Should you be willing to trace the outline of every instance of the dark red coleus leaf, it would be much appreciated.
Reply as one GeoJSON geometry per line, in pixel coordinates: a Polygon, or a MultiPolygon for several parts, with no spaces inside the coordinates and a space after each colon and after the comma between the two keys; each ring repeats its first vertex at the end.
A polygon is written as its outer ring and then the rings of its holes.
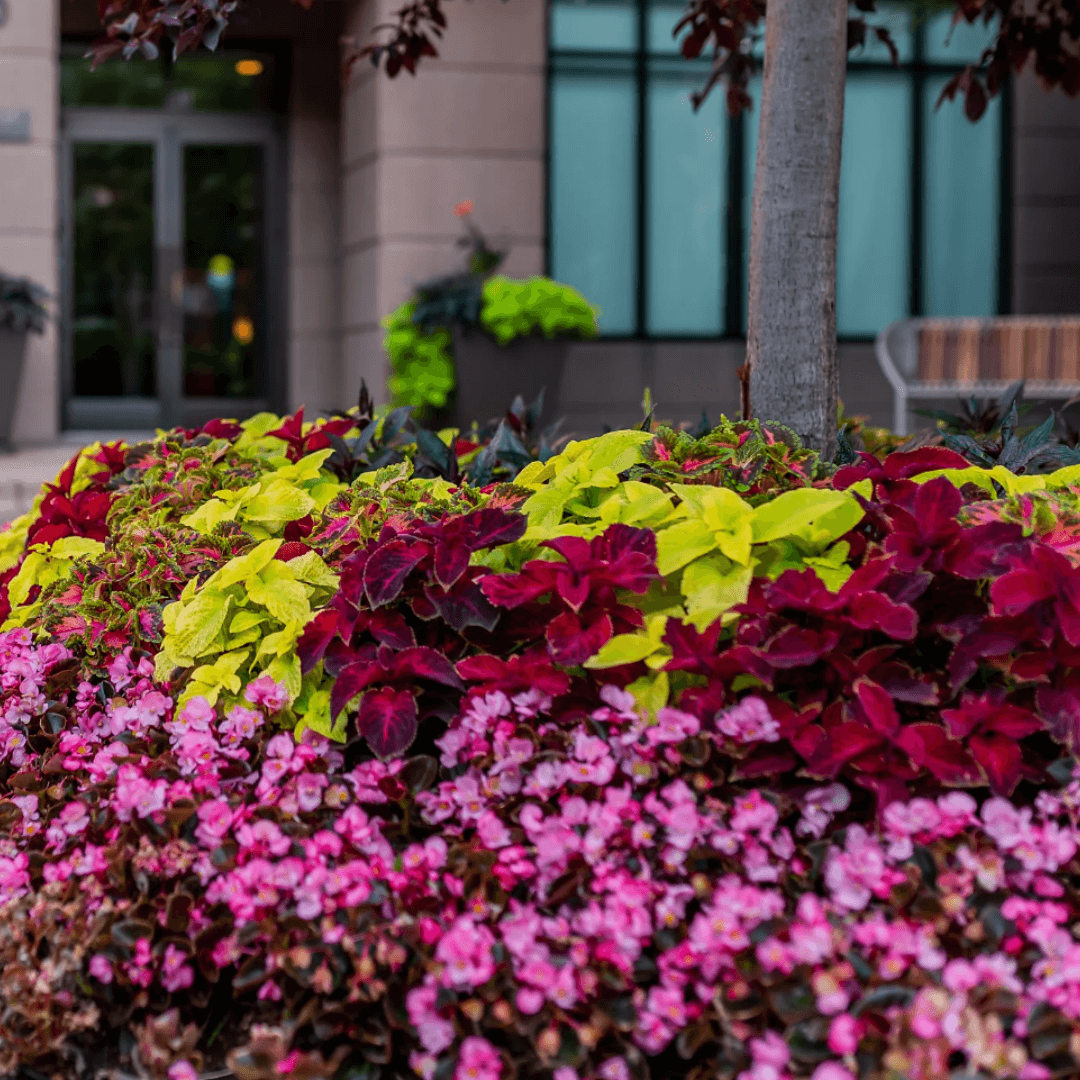
{"type": "Polygon", "coordinates": [[[1021,778],[1022,752],[1020,744],[1013,738],[998,733],[974,734],[968,744],[972,755],[977,763],[981,766],[994,793],[1001,796],[1010,796],[1021,778]]]}
{"type": "Polygon", "coordinates": [[[404,752],[414,740],[418,726],[416,703],[413,693],[408,690],[388,686],[370,690],[364,694],[357,718],[357,732],[365,738],[377,756],[384,759],[404,752]]]}
{"type": "Polygon", "coordinates": [[[431,555],[431,547],[427,542],[410,537],[402,537],[382,543],[368,555],[363,574],[364,588],[369,604],[374,608],[390,603],[399,595],[409,574],[426,558],[431,555]]]}
{"type": "Polygon", "coordinates": [[[498,623],[499,612],[486,597],[477,581],[459,581],[449,589],[443,589],[436,586],[425,586],[424,592],[427,599],[443,621],[456,631],[460,632],[472,625],[492,632],[498,623]]]}
{"type": "Polygon", "coordinates": [[[553,697],[566,693],[570,686],[570,680],[567,674],[555,668],[548,656],[537,650],[526,654],[505,659],[485,654],[465,658],[456,664],[456,670],[462,678],[471,682],[484,684],[478,690],[484,692],[491,690],[501,690],[509,694],[534,688],[553,697]]]}
{"type": "Polygon", "coordinates": [[[931,773],[946,785],[978,784],[981,778],[980,770],[960,742],[949,738],[945,729],[936,724],[927,722],[911,724],[902,729],[897,740],[898,745],[909,754],[913,762],[931,773]]]}
{"type": "Polygon", "coordinates": [[[585,622],[574,612],[564,612],[549,624],[545,636],[553,659],[558,663],[570,666],[580,665],[598,652],[613,636],[612,620],[606,613],[602,613],[585,622]]]}

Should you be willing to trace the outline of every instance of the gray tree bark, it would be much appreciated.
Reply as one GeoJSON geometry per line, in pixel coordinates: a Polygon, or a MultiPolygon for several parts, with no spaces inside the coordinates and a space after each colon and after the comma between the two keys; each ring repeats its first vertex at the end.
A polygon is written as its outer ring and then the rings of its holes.
{"type": "Polygon", "coordinates": [[[759,419],[781,421],[830,459],[835,451],[838,372],[835,313],[837,224],[846,57],[847,0],[769,0],[751,224],[747,361],[752,415],[759,419]]]}

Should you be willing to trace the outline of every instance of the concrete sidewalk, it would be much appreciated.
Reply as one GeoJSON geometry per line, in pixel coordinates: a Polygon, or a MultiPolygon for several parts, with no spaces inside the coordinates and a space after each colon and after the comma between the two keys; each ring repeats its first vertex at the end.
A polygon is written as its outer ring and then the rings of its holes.
{"type": "Polygon", "coordinates": [[[84,446],[97,441],[110,441],[122,438],[129,442],[138,442],[154,436],[152,432],[79,431],[63,433],[56,444],[20,449],[11,454],[0,454],[0,524],[5,524],[29,510],[41,486],[54,478],[68,461],[84,446]]]}

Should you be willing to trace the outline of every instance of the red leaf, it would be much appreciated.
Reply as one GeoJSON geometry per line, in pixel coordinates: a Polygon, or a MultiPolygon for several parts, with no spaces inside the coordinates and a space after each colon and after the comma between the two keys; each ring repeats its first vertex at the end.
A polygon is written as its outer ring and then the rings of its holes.
{"type": "Polygon", "coordinates": [[[416,735],[418,725],[415,699],[411,691],[384,687],[366,692],[362,699],[357,719],[357,730],[367,741],[377,756],[383,759],[400,754],[410,746],[416,735]]]}
{"type": "Polygon", "coordinates": [[[824,737],[806,761],[806,771],[812,776],[824,779],[833,779],[845,763],[881,745],[883,741],[881,736],[858,722],[844,722],[827,731],[824,737]]]}
{"type": "Polygon", "coordinates": [[[971,737],[969,744],[972,755],[985,772],[989,783],[995,794],[1008,797],[1012,793],[1020,779],[1022,756],[1020,745],[1013,739],[1001,734],[978,734],[971,737]]]}
{"type": "Polygon", "coordinates": [[[612,636],[613,630],[611,618],[605,613],[584,627],[580,618],[576,614],[565,612],[549,624],[545,635],[553,659],[558,663],[568,666],[578,666],[597,653],[612,636]]]}
{"type": "Polygon", "coordinates": [[[902,730],[896,743],[908,753],[916,764],[926,769],[943,782],[949,784],[969,784],[978,783],[980,776],[979,770],[961,743],[950,739],[942,727],[931,723],[910,724],[902,730]]]}
{"type": "Polygon", "coordinates": [[[390,676],[395,679],[422,678],[459,689],[464,689],[464,685],[450,660],[437,650],[427,647],[414,647],[395,654],[390,671],[390,676]]]}
{"type": "Polygon", "coordinates": [[[369,603],[374,608],[389,603],[399,595],[408,576],[430,553],[430,544],[413,538],[398,538],[382,544],[370,554],[364,569],[363,581],[369,603]]]}
{"type": "Polygon", "coordinates": [[[316,614],[305,628],[297,644],[297,652],[301,661],[301,670],[303,674],[309,673],[323,657],[327,648],[338,632],[338,612],[334,609],[327,609],[316,614]]]}
{"type": "Polygon", "coordinates": [[[892,700],[888,693],[880,686],[866,679],[860,679],[855,685],[856,697],[869,726],[880,735],[892,739],[900,728],[900,720],[892,700]]]}
{"type": "Polygon", "coordinates": [[[348,703],[359,693],[374,683],[384,679],[387,673],[376,660],[364,660],[347,665],[341,672],[332,686],[330,706],[331,717],[336,718],[348,703]]]}
{"type": "Polygon", "coordinates": [[[494,631],[500,616],[499,611],[489,601],[476,581],[459,582],[452,589],[446,590],[433,586],[425,586],[425,594],[442,619],[455,630],[459,632],[470,626],[477,626],[489,631],[494,631]]]}

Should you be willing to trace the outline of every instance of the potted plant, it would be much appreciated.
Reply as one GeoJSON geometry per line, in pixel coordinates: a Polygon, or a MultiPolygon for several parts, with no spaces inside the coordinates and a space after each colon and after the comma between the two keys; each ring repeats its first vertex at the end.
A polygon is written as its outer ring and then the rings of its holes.
{"type": "Polygon", "coordinates": [[[43,333],[48,319],[48,312],[44,305],[48,295],[45,290],[27,279],[9,277],[0,272],[0,381],[7,391],[0,396],[0,452],[12,452],[11,434],[29,333],[43,333]]]}
{"type": "Polygon", "coordinates": [[[428,411],[432,420],[452,422],[459,427],[500,417],[518,394],[530,401],[544,392],[545,409],[538,423],[549,423],[558,407],[560,389],[570,340],[597,336],[597,310],[572,288],[539,276],[520,281],[495,274],[506,253],[492,250],[471,219],[472,203],[467,201],[454,207],[467,232],[458,243],[471,249],[466,270],[417,285],[416,296],[383,321],[388,332],[385,342],[393,368],[391,389],[396,401],[428,411]]]}

